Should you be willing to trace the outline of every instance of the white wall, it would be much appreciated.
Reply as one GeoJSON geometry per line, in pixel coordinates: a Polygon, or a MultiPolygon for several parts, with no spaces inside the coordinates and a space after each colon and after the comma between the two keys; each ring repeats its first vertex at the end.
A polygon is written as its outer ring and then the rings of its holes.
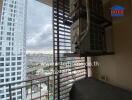
{"type": "Polygon", "coordinates": [[[132,0],[110,0],[113,2],[111,3],[116,5],[116,4],[124,6],[126,8],[126,12],[124,17],[113,18],[113,29],[114,39],[115,55],[106,56],[98,57],[97,58],[100,64],[100,67],[95,68],[96,72],[95,71],[96,75],[95,76],[100,79],[102,76],[106,76],[108,79],[108,81],[107,82],[120,87],[127,89],[132,91],[132,0]]]}

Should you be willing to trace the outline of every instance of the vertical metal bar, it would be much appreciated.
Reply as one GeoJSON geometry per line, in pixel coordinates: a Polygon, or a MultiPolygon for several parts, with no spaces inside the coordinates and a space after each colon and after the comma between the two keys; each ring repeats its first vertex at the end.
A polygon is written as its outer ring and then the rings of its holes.
{"type": "Polygon", "coordinates": [[[12,95],[11,84],[9,84],[9,92],[10,100],[12,100],[12,95]]]}
{"type": "Polygon", "coordinates": [[[22,100],[22,87],[21,89],[21,100],[22,100]]]}
{"type": "Polygon", "coordinates": [[[88,70],[87,61],[87,57],[85,57],[85,65],[86,75],[86,79],[88,76],[88,70]]]}
{"type": "Polygon", "coordinates": [[[55,57],[55,38],[54,29],[55,31],[54,26],[55,28],[54,23],[54,18],[55,20],[54,14],[55,2],[55,0],[52,0],[53,4],[53,23],[52,21],[53,25],[53,55],[54,67],[54,90],[52,91],[54,91],[53,95],[54,99],[55,100],[56,96],[55,98],[55,90],[56,82],[55,84],[56,78],[56,74],[55,73],[56,67],[55,69],[56,65],[55,62],[56,64],[55,57]]]}
{"type": "Polygon", "coordinates": [[[31,81],[31,100],[32,100],[32,85],[33,87],[32,79],[31,81]]]}
{"type": "Polygon", "coordinates": [[[58,74],[57,72],[57,77],[58,85],[57,83],[58,91],[58,100],[60,100],[60,71],[59,73],[60,69],[60,64],[59,66],[60,58],[60,54],[59,56],[60,53],[59,48],[60,50],[59,45],[59,4],[60,0],[56,0],[57,4],[57,68],[58,74]]]}
{"type": "Polygon", "coordinates": [[[49,94],[50,93],[49,90],[49,76],[47,81],[48,81],[48,100],[49,100],[50,95],[49,94]]]}
{"type": "MultiPolygon", "coordinates": [[[[64,5],[63,10],[63,22],[65,19],[65,1],[63,1],[63,7],[64,5]]],[[[66,44],[64,43],[64,46],[65,48],[64,48],[66,52],[66,48],[65,46],[66,44]]],[[[66,37],[64,36],[64,42],[65,40],[66,37]]],[[[64,30],[65,32],[65,24],[64,26],[64,30]]],[[[64,31],[64,35],[67,34],[65,33],[64,31]]]]}
{"type": "Polygon", "coordinates": [[[41,100],[41,81],[40,83],[40,100],[41,100]]]}

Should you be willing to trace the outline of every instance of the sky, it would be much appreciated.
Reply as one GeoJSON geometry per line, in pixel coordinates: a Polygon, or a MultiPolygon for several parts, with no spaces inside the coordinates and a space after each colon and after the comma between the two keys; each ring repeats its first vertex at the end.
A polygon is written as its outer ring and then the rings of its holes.
{"type": "Polygon", "coordinates": [[[26,43],[27,47],[27,51],[30,52],[30,51],[35,52],[33,51],[38,52],[51,52],[52,50],[52,8],[50,6],[46,5],[34,0],[28,0],[27,21],[27,42],[26,40],[27,44],[26,43]]]}

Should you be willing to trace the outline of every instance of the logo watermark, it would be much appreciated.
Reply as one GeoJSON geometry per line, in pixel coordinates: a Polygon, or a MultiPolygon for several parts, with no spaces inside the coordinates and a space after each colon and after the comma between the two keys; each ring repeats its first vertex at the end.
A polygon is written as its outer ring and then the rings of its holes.
{"type": "Polygon", "coordinates": [[[112,7],[111,10],[111,16],[116,17],[120,17],[125,15],[125,8],[124,7],[119,5],[116,5],[112,7]]]}

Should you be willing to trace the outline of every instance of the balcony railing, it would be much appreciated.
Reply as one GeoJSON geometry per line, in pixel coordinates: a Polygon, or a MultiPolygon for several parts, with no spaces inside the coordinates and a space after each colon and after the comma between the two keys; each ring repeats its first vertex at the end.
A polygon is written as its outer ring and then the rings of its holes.
{"type": "MultiPolygon", "coordinates": [[[[6,95],[3,99],[1,98],[0,100],[4,100],[2,99],[7,100],[53,100],[53,75],[48,75],[50,76],[41,77],[37,78],[24,81],[22,81],[6,84],[0,85],[1,89],[6,89],[6,92],[4,94],[6,93],[6,95]]],[[[1,92],[0,94],[1,96],[1,92]]]]}

